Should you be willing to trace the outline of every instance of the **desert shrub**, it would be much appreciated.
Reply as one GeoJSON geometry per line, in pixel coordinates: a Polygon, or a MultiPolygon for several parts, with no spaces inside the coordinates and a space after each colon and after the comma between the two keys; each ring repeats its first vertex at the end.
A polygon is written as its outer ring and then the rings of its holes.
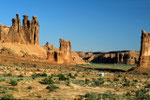
{"type": "Polygon", "coordinates": [[[0,78],[0,82],[3,82],[7,80],[3,78],[1,80],[0,78]]]}
{"type": "Polygon", "coordinates": [[[123,84],[121,85],[124,86],[130,86],[130,81],[128,81],[123,84]]]}
{"type": "Polygon", "coordinates": [[[33,64],[33,67],[36,68],[38,66],[35,64],[33,64]]]}
{"type": "Polygon", "coordinates": [[[119,100],[119,97],[121,96],[114,94],[113,95],[110,91],[110,93],[99,94],[99,96],[101,96],[103,100],[119,100]]]}
{"type": "Polygon", "coordinates": [[[49,76],[45,73],[42,73],[41,75],[42,77],[46,77],[49,76]]]}
{"type": "Polygon", "coordinates": [[[55,85],[50,85],[45,88],[48,89],[50,93],[51,92],[52,92],[59,88],[60,87],[58,87],[55,85]]]}
{"type": "Polygon", "coordinates": [[[40,98],[42,97],[41,94],[37,94],[37,97],[40,98]]]}
{"type": "Polygon", "coordinates": [[[51,76],[45,78],[39,83],[46,84],[53,84],[54,82],[51,76]]]}
{"type": "Polygon", "coordinates": [[[114,78],[113,81],[119,81],[119,79],[118,78],[114,78]]]}
{"type": "Polygon", "coordinates": [[[83,85],[85,84],[84,80],[73,80],[72,83],[76,84],[83,85]]]}
{"type": "Polygon", "coordinates": [[[45,73],[40,74],[42,73],[36,73],[32,75],[32,77],[33,79],[39,77],[47,77],[47,74],[45,73]]]}
{"type": "Polygon", "coordinates": [[[114,94],[110,93],[99,94],[95,93],[91,92],[93,93],[88,93],[83,96],[80,96],[79,100],[85,100],[83,99],[88,100],[119,100],[119,95],[114,94]]]}
{"type": "Polygon", "coordinates": [[[69,78],[75,79],[75,75],[74,77],[70,72],[67,76],[69,78]]]}
{"type": "Polygon", "coordinates": [[[19,74],[21,75],[18,75],[18,77],[24,77],[23,74],[19,74]]]}
{"type": "Polygon", "coordinates": [[[150,88],[150,84],[146,84],[145,88],[150,88]]]}
{"type": "Polygon", "coordinates": [[[118,77],[122,77],[122,76],[119,72],[118,77]]]}
{"type": "Polygon", "coordinates": [[[90,80],[89,79],[85,79],[85,84],[89,84],[90,82],[90,80]]]}
{"type": "Polygon", "coordinates": [[[138,82],[138,80],[134,79],[133,82],[138,82]]]}
{"type": "Polygon", "coordinates": [[[32,86],[29,86],[26,88],[31,89],[32,89],[32,86]]]}
{"type": "Polygon", "coordinates": [[[17,66],[19,66],[19,64],[17,63],[14,64],[17,66]]]}
{"type": "Polygon", "coordinates": [[[78,76],[77,72],[75,75],[74,73],[74,77],[77,77],[78,76]]]}
{"type": "Polygon", "coordinates": [[[129,92],[128,91],[125,95],[129,97],[130,95],[131,97],[131,93],[129,92]]]}
{"type": "Polygon", "coordinates": [[[150,75],[148,73],[144,72],[144,73],[141,74],[145,75],[150,75]]]}
{"type": "Polygon", "coordinates": [[[102,86],[100,85],[104,84],[104,80],[102,78],[98,78],[98,80],[94,79],[93,80],[93,86],[102,86]]]}
{"type": "Polygon", "coordinates": [[[60,78],[58,79],[64,81],[69,79],[67,78],[62,74],[58,74],[57,77],[60,78]]]}
{"type": "Polygon", "coordinates": [[[138,90],[135,92],[136,96],[136,100],[149,100],[150,96],[148,93],[148,90],[144,89],[139,89],[141,90],[138,90]]]}
{"type": "Polygon", "coordinates": [[[9,90],[13,90],[18,91],[18,89],[13,87],[1,86],[0,87],[1,94],[3,90],[5,91],[9,90]]]}
{"type": "Polygon", "coordinates": [[[127,82],[128,81],[125,76],[122,80],[122,81],[127,82]]]}
{"type": "Polygon", "coordinates": [[[10,73],[7,74],[3,76],[12,76],[12,74],[10,73]]]}
{"type": "Polygon", "coordinates": [[[70,86],[70,82],[69,80],[66,82],[66,86],[70,86]]]}
{"type": "MultiPolygon", "coordinates": [[[[88,93],[84,95],[86,96],[83,96],[87,99],[85,100],[97,100],[98,98],[97,94],[92,92],[93,93],[88,93]]],[[[98,99],[100,100],[100,98],[98,99]]]]}
{"type": "Polygon", "coordinates": [[[14,79],[12,79],[11,78],[10,83],[12,86],[16,86],[18,83],[18,81],[14,79]]]}
{"type": "Polygon", "coordinates": [[[0,96],[0,100],[16,100],[12,94],[6,94],[2,96],[0,96]]]}

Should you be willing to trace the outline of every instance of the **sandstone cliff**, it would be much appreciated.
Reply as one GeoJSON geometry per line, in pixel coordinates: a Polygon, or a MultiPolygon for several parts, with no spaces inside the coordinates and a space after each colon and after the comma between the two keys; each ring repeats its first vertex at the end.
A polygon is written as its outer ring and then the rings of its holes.
{"type": "Polygon", "coordinates": [[[37,44],[38,46],[39,42],[39,22],[37,21],[37,17],[35,16],[34,15],[32,20],[28,20],[28,16],[26,15],[24,15],[23,24],[23,26],[21,26],[21,22],[19,18],[19,14],[16,14],[16,18],[13,18],[12,21],[12,26],[10,27],[5,27],[1,25],[0,30],[0,35],[1,39],[0,37],[1,42],[14,43],[29,44],[37,44]]]}
{"type": "Polygon", "coordinates": [[[139,51],[115,51],[111,52],[78,52],[79,56],[83,58],[83,59],[91,62],[100,63],[113,63],[111,64],[115,63],[128,64],[137,64],[139,59],[139,51]]]}
{"type": "MultiPolygon", "coordinates": [[[[27,15],[23,15],[23,24],[21,27],[21,22],[19,16],[19,14],[16,14],[16,18],[13,18],[12,21],[12,26],[10,27],[3,25],[0,24],[0,56],[6,55],[4,56],[13,57],[15,60],[15,57],[19,57],[16,59],[22,59],[35,60],[41,62],[45,62],[61,64],[77,64],[78,61],[76,60],[72,57],[71,48],[71,42],[68,40],[60,39],[60,46],[61,47],[57,48],[53,45],[50,45],[48,41],[45,45],[46,46],[39,46],[39,23],[37,19],[37,16],[33,16],[32,19],[33,20],[28,20],[28,16],[27,15]]],[[[0,59],[3,60],[3,58],[0,59]]],[[[82,60],[82,58],[79,59],[82,60]]]]}

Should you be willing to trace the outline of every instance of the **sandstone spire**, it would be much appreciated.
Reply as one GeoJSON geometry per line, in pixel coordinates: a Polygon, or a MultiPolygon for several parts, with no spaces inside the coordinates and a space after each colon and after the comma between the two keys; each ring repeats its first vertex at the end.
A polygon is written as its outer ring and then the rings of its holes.
{"type": "Polygon", "coordinates": [[[144,67],[145,68],[150,67],[150,34],[146,33],[146,31],[142,30],[141,43],[141,47],[139,61],[139,65],[140,67],[144,67]]]}
{"type": "Polygon", "coordinates": [[[60,39],[60,51],[63,52],[64,56],[65,63],[66,62],[68,62],[66,63],[71,62],[72,58],[71,60],[72,56],[71,58],[71,44],[69,40],[60,39]]]}
{"type": "Polygon", "coordinates": [[[6,38],[5,39],[3,39],[4,34],[2,31],[3,31],[1,27],[0,33],[1,39],[2,41],[2,38],[5,43],[6,42],[16,43],[27,44],[34,44],[39,45],[39,23],[37,19],[37,16],[33,16],[33,19],[32,20],[28,20],[28,15],[23,15],[23,26],[21,26],[21,22],[19,18],[19,14],[16,14],[16,18],[13,18],[12,21],[12,25],[9,29],[8,33],[4,33],[6,34],[8,34],[6,38]]]}

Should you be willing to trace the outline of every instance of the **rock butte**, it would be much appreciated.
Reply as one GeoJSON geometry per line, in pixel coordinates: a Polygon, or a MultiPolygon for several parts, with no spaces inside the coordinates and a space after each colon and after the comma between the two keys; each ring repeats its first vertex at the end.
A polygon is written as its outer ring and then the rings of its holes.
{"type": "MultiPolygon", "coordinates": [[[[4,63],[3,59],[4,58],[6,58],[1,56],[7,56],[8,58],[13,57],[16,59],[24,59],[34,61],[45,62],[61,64],[77,64],[78,62],[81,64],[87,64],[86,62],[77,55],[71,52],[71,44],[69,40],[60,39],[60,47],[56,49],[54,45],[51,46],[48,41],[45,45],[46,46],[39,46],[39,23],[36,16],[31,17],[33,18],[32,20],[28,20],[28,16],[27,15],[23,15],[23,24],[21,27],[21,22],[19,18],[19,14],[16,14],[16,18],[13,18],[12,21],[12,26],[10,27],[3,25],[0,24],[0,57],[1,55],[0,61],[1,61],[0,63],[4,63]],[[76,61],[76,58],[80,58],[80,61],[76,61]]],[[[7,61],[5,63],[7,62],[9,63],[11,62],[7,61]]]]}
{"type": "Polygon", "coordinates": [[[98,53],[99,54],[93,53],[75,52],[71,52],[71,42],[68,40],[60,39],[60,47],[56,49],[54,45],[50,45],[48,41],[44,46],[39,46],[39,23],[37,19],[37,16],[32,16],[32,20],[28,20],[28,16],[26,15],[23,16],[23,24],[21,27],[21,22],[19,18],[19,14],[16,14],[16,18],[12,18],[12,25],[11,27],[4,25],[0,25],[0,63],[3,64],[7,64],[5,65],[20,63],[25,65],[27,64],[24,63],[28,63],[27,65],[31,65],[30,63],[34,64],[36,61],[36,64],[43,66],[49,66],[50,63],[59,64],[74,64],[72,65],[79,64],[89,64],[82,59],[82,58],[87,59],[85,60],[103,63],[118,63],[133,64],[137,64],[138,62],[138,67],[134,68],[133,71],[138,72],[150,72],[150,34],[145,32],[146,31],[142,30],[141,43],[141,45],[140,56],[138,51],[119,51],[98,53]]]}
{"type": "Polygon", "coordinates": [[[141,41],[141,48],[139,58],[139,62],[137,67],[132,70],[135,72],[146,72],[150,73],[150,33],[146,33],[146,31],[144,30],[142,30],[141,41]]]}
{"type": "Polygon", "coordinates": [[[138,64],[139,56],[140,52],[139,54],[139,51],[114,51],[110,52],[85,52],[87,53],[83,52],[78,52],[79,56],[85,60],[86,60],[96,63],[108,63],[115,64],[113,63],[124,64],[129,64],[131,65],[138,64]]]}

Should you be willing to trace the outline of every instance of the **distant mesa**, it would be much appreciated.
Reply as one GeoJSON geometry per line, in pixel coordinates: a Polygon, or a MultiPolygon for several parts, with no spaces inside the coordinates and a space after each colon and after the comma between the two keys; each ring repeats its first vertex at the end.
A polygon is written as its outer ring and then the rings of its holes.
{"type": "Polygon", "coordinates": [[[96,63],[100,63],[115,64],[126,64],[133,65],[138,64],[139,58],[139,53],[140,55],[139,51],[132,51],[126,50],[124,51],[120,51],[104,52],[78,52],[79,56],[85,60],[89,61],[90,62],[96,63]]]}

